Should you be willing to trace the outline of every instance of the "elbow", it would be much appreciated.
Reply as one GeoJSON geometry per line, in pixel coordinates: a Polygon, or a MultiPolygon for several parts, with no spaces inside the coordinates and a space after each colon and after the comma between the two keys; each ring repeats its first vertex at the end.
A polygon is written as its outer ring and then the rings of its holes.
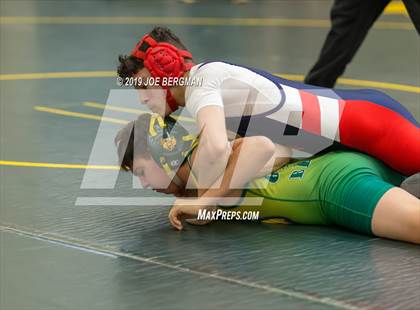
{"type": "Polygon", "coordinates": [[[276,149],[276,147],[274,143],[268,138],[264,136],[262,136],[258,138],[258,141],[256,147],[257,149],[261,150],[266,157],[269,158],[275,153],[276,149]]]}

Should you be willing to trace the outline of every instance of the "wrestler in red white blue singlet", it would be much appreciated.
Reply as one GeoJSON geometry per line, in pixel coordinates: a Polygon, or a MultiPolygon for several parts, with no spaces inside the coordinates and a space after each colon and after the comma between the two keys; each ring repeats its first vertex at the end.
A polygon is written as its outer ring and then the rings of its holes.
{"type": "Polygon", "coordinates": [[[420,131],[417,120],[398,102],[382,92],[370,89],[354,90],[346,90],[322,88],[284,79],[263,71],[222,62],[210,62],[197,65],[191,68],[188,76],[201,81],[201,86],[188,86],[186,90],[186,107],[195,118],[200,109],[209,105],[216,105],[224,108],[227,128],[244,136],[263,135],[270,138],[276,143],[287,145],[314,155],[332,145],[340,144],[369,154],[383,161],[396,170],[406,175],[410,175],[420,171],[420,131]]]}

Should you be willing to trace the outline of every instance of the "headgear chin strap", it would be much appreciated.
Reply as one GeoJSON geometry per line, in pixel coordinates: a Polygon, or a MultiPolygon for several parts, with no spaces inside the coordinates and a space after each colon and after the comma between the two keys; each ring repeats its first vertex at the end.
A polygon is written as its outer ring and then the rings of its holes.
{"type": "MultiPolygon", "coordinates": [[[[192,54],[186,50],[182,50],[171,44],[166,42],[158,42],[147,33],[140,41],[133,50],[131,54],[133,56],[144,61],[145,67],[150,71],[151,75],[155,78],[159,77],[161,80],[165,78],[179,78],[183,76],[185,72],[191,69],[194,65],[192,62],[185,63],[185,58],[192,59],[192,54]],[[145,42],[150,46],[145,51],[139,50],[145,42]]],[[[172,112],[176,110],[178,106],[169,89],[169,85],[162,85],[163,88],[167,90],[166,99],[168,104],[172,111],[172,112]]]]}
{"type": "Polygon", "coordinates": [[[176,121],[173,117],[169,116],[164,119],[157,114],[153,114],[150,120],[148,137],[147,140],[148,148],[152,157],[157,164],[161,166],[174,183],[180,187],[184,186],[176,174],[178,169],[182,164],[193,148],[198,145],[198,140],[196,136],[189,133],[186,129],[176,122],[176,121]]]}

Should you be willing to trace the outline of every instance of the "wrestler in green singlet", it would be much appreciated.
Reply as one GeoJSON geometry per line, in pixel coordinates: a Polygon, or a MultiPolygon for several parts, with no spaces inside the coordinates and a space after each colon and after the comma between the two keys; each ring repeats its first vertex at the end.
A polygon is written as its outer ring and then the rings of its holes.
{"type": "Polygon", "coordinates": [[[296,161],[288,164],[266,177],[255,179],[249,183],[247,188],[242,193],[242,197],[264,197],[262,204],[258,206],[240,205],[231,207],[219,206],[220,208],[238,211],[259,211],[260,220],[276,218],[280,218],[294,223],[309,224],[340,225],[364,233],[372,234],[371,227],[371,220],[376,204],[386,191],[395,186],[399,186],[405,177],[384,165],[381,161],[361,153],[345,151],[336,151],[313,157],[309,159],[296,161]]]}

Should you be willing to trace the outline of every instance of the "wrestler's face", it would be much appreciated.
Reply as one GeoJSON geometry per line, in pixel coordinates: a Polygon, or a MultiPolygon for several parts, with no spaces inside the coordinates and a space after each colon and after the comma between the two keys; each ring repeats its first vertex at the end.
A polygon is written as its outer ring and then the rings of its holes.
{"type": "Polygon", "coordinates": [[[139,157],[134,160],[133,165],[133,175],[137,176],[141,184],[145,188],[150,188],[156,191],[161,193],[177,195],[180,191],[178,187],[173,183],[169,177],[161,167],[151,158],[145,158],[139,157]]]}
{"type": "Polygon", "coordinates": [[[148,69],[144,67],[138,73],[133,76],[133,78],[137,79],[137,82],[142,82],[134,87],[139,91],[139,99],[141,104],[145,104],[151,111],[158,114],[163,117],[168,115],[172,112],[169,107],[166,101],[166,94],[167,90],[164,89],[160,86],[156,85],[155,81],[148,69]]]}

